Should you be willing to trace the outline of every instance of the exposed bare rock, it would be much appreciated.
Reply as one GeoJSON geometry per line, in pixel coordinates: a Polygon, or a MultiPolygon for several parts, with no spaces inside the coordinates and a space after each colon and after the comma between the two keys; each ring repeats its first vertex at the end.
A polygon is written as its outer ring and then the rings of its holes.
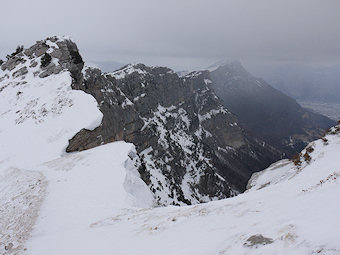
{"type": "Polygon", "coordinates": [[[131,159],[132,163],[139,171],[143,180],[148,185],[155,195],[156,201],[160,204],[190,204],[228,197],[244,190],[246,183],[253,171],[260,170],[269,164],[274,157],[279,157],[279,153],[272,148],[264,148],[260,142],[248,136],[238,124],[236,117],[228,111],[210,88],[209,72],[195,72],[181,78],[170,69],[162,67],[148,67],[141,64],[136,65],[129,65],[113,73],[103,73],[98,69],[89,68],[85,70],[84,84],[75,86],[94,96],[97,100],[104,115],[102,125],[93,131],[83,130],[70,140],[67,152],[87,149],[106,143],[119,140],[135,143],[137,152],[131,159]]]}
{"type": "Polygon", "coordinates": [[[255,247],[266,245],[272,243],[273,243],[274,240],[270,238],[265,237],[260,234],[256,234],[258,235],[253,235],[247,239],[247,240],[244,244],[244,246],[252,247],[257,248],[255,247]]]}

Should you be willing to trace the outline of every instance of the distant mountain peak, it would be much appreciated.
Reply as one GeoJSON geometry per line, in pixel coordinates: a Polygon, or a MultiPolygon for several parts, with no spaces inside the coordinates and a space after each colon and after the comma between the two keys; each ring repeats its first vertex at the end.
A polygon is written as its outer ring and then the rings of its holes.
{"type": "Polygon", "coordinates": [[[220,67],[227,66],[231,67],[232,66],[239,67],[243,67],[241,62],[238,60],[230,60],[232,61],[224,60],[220,60],[216,62],[207,67],[206,70],[213,71],[220,67]]]}
{"type": "Polygon", "coordinates": [[[237,115],[239,120],[248,131],[258,135],[268,143],[273,145],[287,155],[301,149],[309,141],[315,139],[320,136],[324,129],[332,125],[332,121],[323,116],[308,112],[298,105],[294,99],[275,89],[263,80],[253,76],[244,68],[240,62],[236,61],[218,67],[213,71],[211,71],[212,87],[218,97],[222,100],[224,104],[229,110],[237,115]]]}
{"type": "Polygon", "coordinates": [[[117,79],[122,79],[129,75],[133,74],[134,73],[141,75],[144,75],[151,74],[153,70],[161,70],[168,73],[174,73],[174,71],[173,70],[166,67],[156,66],[148,66],[142,63],[135,63],[133,64],[128,64],[117,70],[116,71],[107,73],[107,74],[111,75],[117,79]]]}

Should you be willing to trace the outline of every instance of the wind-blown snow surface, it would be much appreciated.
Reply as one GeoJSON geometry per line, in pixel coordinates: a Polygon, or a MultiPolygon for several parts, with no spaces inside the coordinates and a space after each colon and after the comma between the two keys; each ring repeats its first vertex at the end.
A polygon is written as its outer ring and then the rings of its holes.
{"type": "MultiPolygon", "coordinates": [[[[92,222],[119,212],[124,208],[135,206],[147,207],[152,205],[152,195],[136,170],[123,164],[134,149],[133,145],[121,142],[104,145],[84,152],[66,154],[65,150],[69,140],[84,127],[91,130],[101,124],[102,115],[94,98],[84,92],[71,89],[72,78],[69,72],[65,70],[58,74],[54,74],[39,79],[40,65],[30,66],[31,59],[24,55],[23,60],[12,70],[0,71],[0,254],[49,254],[53,248],[56,253],[55,246],[62,246],[65,239],[78,246],[77,240],[82,241],[88,226],[92,222]],[[28,71],[16,76],[17,71],[24,68],[28,71]],[[42,243],[48,252],[39,253],[42,243]]],[[[76,250],[68,250],[65,254],[77,254],[76,250]]],[[[40,58],[34,58],[34,61],[40,62],[40,58]]],[[[55,58],[51,59],[59,65],[55,58]]]]}
{"type": "Polygon", "coordinates": [[[30,70],[25,77],[20,76],[16,78],[12,78],[12,73],[23,66],[19,65],[12,71],[0,72],[5,77],[10,77],[0,82],[1,93],[0,94],[0,137],[1,163],[9,166],[26,167],[33,166],[38,163],[53,159],[61,155],[68,143],[68,139],[72,138],[80,129],[86,128],[91,130],[101,124],[102,114],[98,109],[96,100],[91,96],[82,91],[72,90],[71,85],[72,79],[69,72],[65,71],[57,75],[52,75],[45,78],[33,77],[34,70],[30,70]]]}
{"type": "Polygon", "coordinates": [[[126,210],[118,214],[114,213],[110,216],[83,226],[83,231],[74,231],[74,239],[57,239],[53,246],[45,244],[45,239],[41,239],[40,245],[34,247],[35,254],[196,254],[328,254],[340,254],[340,244],[339,240],[340,232],[340,186],[339,182],[340,170],[339,158],[340,148],[340,133],[326,136],[327,144],[321,140],[316,141],[310,145],[315,150],[310,153],[311,159],[308,164],[302,159],[301,167],[295,166],[292,162],[284,160],[277,163],[262,173],[255,176],[250,184],[251,187],[249,191],[236,197],[214,202],[199,205],[183,207],[169,207],[152,209],[126,210]]]}
{"type": "MultiPolygon", "coordinates": [[[[116,142],[78,153],[74,153],[45,163],[41,170],[46,176],[49,182],[47,189],[48,194],[45,201],[42,206],[40,214],[30,240],[26,244],[27,254],[84,254],[79,251],[89,243],[93,243],[95,247],[99,246],[102,232],[99,235],[90,229],[90,225],[94,222],[112,215],[112,213],[121,213],[124,208],[131,208],[133,204],[124,188],[124,184],[129,188],[134,187],[136,191],[145,196],[140,195],[139,205],[147,206],[152,204],[152,195],[142,180],[130,172],[126,173],[123,164],[132,145],[122,142],[116,142]]],[[[98,254],[93,251],[92,254],[98,254]]]]}
{"type": "Polygon", "coordinates": [[[76,217],[91,219],[91,216],[85,216],[80,211],[79,215],[69,215],[67,219],[69,226],[58,229],[59,220],[56,214],[53,235],[48,238],[43,238],[43,233],[34,235],[33,240],[28,243],[28,254],[205,254],[340,254],[340,244],[339,240],[340,232],[340,186],[339,182],[340,170],[339,158],[340,148],[340,134],[326,135],[327,144],[320,139],[309,145],[315,150],[310,153],[311,159],[309,164],[302,159],[301,166],[295,166],[292,162],[284,160],[275,164],[260,174],[255,175],[251,182],[249,191],[236,197],[214,202],[199,205],[183,207],[170,207],[151,209],[128,209],[91,222],[82,221],[76,217]],[[79,227],[73,222],[79,222],[79,227]]]}
{"type": "MultiPolygon", "coordinates": [[[[340,152],[340,137],[339,133],[326,136],[327,142],[319,140],[309,144],[313,149],[309,163],[302,158],[300,167],[290,161],[284,160],[276,163],[263,172],[254,176],[249,185],[249,191],[236,197],[194,206],[145,209],[128,209],[116,211],[119,207],[124,208],[123,204],[112,205],[106,204],[117,200],[116,196],[106,196],[105,190],[94,190],[98,197],[105,196],[97,202],[92,195],[92,188],[97,186],[76,178],[59,173],[66,181],[53,184],[63,186],[57,198],[49,201],[59,201],[52,204],[44,203],[41,213],[47,217],[39,220],[32,238],[27,244],[27,254],[171,254],[311,254],[340,254],[340,220],[339,216],[340,210],[340,166],[338,156],[340,152]]],[[[104,181],[103,185],[108,185],[109,181],[104,181]]],[[[118,183],[113,183],[112,191],[118,183]]]]}

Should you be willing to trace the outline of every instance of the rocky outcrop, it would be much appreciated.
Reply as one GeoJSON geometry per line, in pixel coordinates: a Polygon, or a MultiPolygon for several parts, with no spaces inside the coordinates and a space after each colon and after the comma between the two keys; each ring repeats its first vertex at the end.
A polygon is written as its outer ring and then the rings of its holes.
{"type": "Polygon", "coordinates": [[[40,78],[44,78],[54,74],[59,74],[62,70],[66,70],[71,73],[73,80],[73,87],[80,88],[83,83],[83,77],[80,71],[82,70],[84,64],[77,47],[73,41],[66,37],[54,37],[50,37],[42,41],[38,41],[32,46],[30,48],[18,50],[7,57],[9,59],[1,65],[1,71],[11,71],[21,64],[25,64],[27,65],[18,70],[13,73],[13,77],[23,76],[28,73],[27,67],[36,68],[34,72],[34,76],[39,76],[40,78]]]}
{"type": "Polygon", "coordinates": [[[148,67],[141,64],[127,66],[113,73],[102,73],[99,69],[87,68],[84,73],[84,84],[80,88],[94,96],[97,100],[104,115],[102,125],[93,131],[83,130],[70,140],[67,152],[87,149],[105,143],[122,140],[133,143],[136,147],[136,152],[131,152],[130,157],[133,164],[138,170],[142,178],[154,193],[157,204],[190,204],[228,197],[244,190],[246,184],[252,172],[260,170],[271,162],[274,157],[279,157],[279,153],[272,148],[263,147],[261,142],[249,137],[239,125],[236,117],[225,108],[209,86],[211,82],[209,72],[194,72],[181,78],[170,69],[162,67],[148,67]]]}

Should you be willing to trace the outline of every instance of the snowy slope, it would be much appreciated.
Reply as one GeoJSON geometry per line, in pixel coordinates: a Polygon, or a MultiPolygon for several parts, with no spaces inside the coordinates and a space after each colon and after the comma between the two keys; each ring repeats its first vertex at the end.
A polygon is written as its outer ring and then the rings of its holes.
{"type": "MultiPolygon", "coordinates": [[[[13,70],[0,70],[0,142],[1,158],[2,164],[13,165],[23,167],[33,166],[37,163],[49,160],[61,155],[67,145],[70,138],[82,128],[93,129],[101,124],[102,114],[98,109],[96,100],[91,96],[81,91],[71,89],[72,78],[67,70],[63,70],[58,74],[42,78],[37,75],[42,71],[39,64],[34,67],[30,66],[35,62],[40,62],[41,56],[31,59],[24,54],[21,58],[21,63],[17,64],[13,70]],[[26,68],[27,73],[22,75],[17,75],[17,71],[26,68]]],[[[53,58],[52,62],[58,60],[53,58]]]]}
{"type": "MultiPolygon", "coordinates": [[[[35,248],[39,247],[40,238],[44,238],[46,244],[52,247],[56,239],[52,238],[52,244],[47,241],[59,233],[61,238],[66,238],[69,229],[81,231],[80,226],[84,226],[97,219],[131,206],[152,206],[152,197],[149,190],[133,169],[124,166],[130,150],[134,150],[133,145],[122,142],[113,143],[80,153],[65,154],[65,149],[68,144],[68,140],[83,128],[92,130],[101,124],[102,116],[95,99],[81,90],[71,90],[72,78],[68,69],[61,68],[59,58],[52,57],[50,67],[57,71],[48,75],[41,75],[44,71],[40,64],[43,55],[37,56],[38,48],[33,54],[19,53],[4,64],[0,71],[0,254],[16,254],[21,251],[25,251],[25,241],[29,239],[35,248]]],[[[53,42],[47,39],[28,49],[49,45],[48,52],[52,55],[66,38],[53,38],[53,42]]],[[[36,254],[32,249],[26,251],[36,254]]],[[[72,230],[68,236],[72,239],[72,230]]]]}
{"type": "MultiPolygon", "coordinates": [[[[68,215],[69,228],[64,227],[58,231],[50,231],[53,235],[48,235],[40,229],[27,244],[27,254],[205,254],[340,254],[340,245],[339,241],[340,231],[340,186],[339,182],[340,170],[339,156],[340,150],[340,126],[332,130],[336,134],[330,134],[325,137],[328,141],[318,140],[309,145],[313,147],[313,151],[309,153],[311,158],[308,164],[302,157],[300,165],[296,166],[293,162],[284,160],[275,164],[266,170],[254,176],[249,184],[250,188],[247,192],[236,197],[194,206],[180,207],[167,207],[151,209],[126,209],[106,217],[110,210],[104,210],[103,217],[99,219],[101,208],[92,215],[79,215],[85,220],[77,219],[78,215],[68,215]]],[[[49,229],[60,223],[56,215],[56,222],[49,229]]],[[[38,228],[44,226],[38,224],[38,228]]]]}
{"type": "MultiPolygon", "coordinates": [[[[340,134],[338,125],[336,134],[326,136],[327,142],[318,140],[311,144],[315,151],[309,153],[311,158],[308,164],[303,158],[300,166],[295,166],[293,162],[282,161],[254,177],[250,184],[252,188],[246,193],[233,198],[205,204],[180,208],[172,207],[149,210],[139,210],[121,215],[115,215],[90,225],[98,231],[105,231],[103,242],[108,243],[113,242],[111,248],[106,251],[103,246],[98,254],[109,254],[111,249],[120,254],[340,254],[340,244],[339,240],[340,232],[340,186],[339,182],[340,170],[340,134]]],[[[85,249],[91,249],[91,245],[87,245],[85,249]]],[[[81,254],[87,254],[84,248],[81,254]]]]}
{"type": "Polygon", "coordinates": [[[126,173],[123,163],[132,145],[122,142],[116,142],[78,153],[74,153],[43,164],[41,170],[46,176],[49,182],[47,189],[48,194],[43,204],[31,238],[26,244],[27,254],[51,254],[51,248],[54,254],[77,254],[79,249],[87,243],[95,242],[97,247],[99,244],[94,241],[101,236],[95,236],[89,227],[93,222],[110,216],[114,213],[119,213],[130,208],[134,205],[152,206],[152,194],[140,178],[136,177],[133,173],[126,173]],[[134,204],[134,199],[127,195],[126,189],[128,190],[132,188],[139,193],[139,204],[134,204]]]}

